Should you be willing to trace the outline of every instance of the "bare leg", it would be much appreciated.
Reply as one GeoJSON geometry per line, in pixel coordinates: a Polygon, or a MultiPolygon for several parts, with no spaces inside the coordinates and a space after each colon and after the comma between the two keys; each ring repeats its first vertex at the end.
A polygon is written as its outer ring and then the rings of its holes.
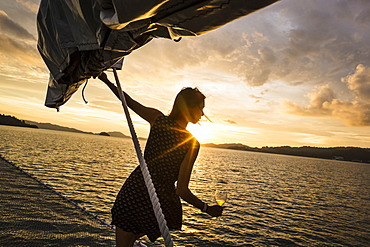
{"type": "Polygon", "coordinates": [[[137,239],[138,239],[143,236],[145,235],[143,234],[138,234],[138,235],[133,233],[124,231],[121,229],[117,227],[116,228],[116,246],[119,247],[132,247],[137,239]]]}

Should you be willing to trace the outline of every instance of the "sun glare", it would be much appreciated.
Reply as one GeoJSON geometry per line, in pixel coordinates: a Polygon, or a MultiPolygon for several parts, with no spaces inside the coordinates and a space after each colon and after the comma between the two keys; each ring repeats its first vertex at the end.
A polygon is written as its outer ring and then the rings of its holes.
{"type": "Polygon", "coordinates": [[[210,129],[206,126],[205,127],[206,123],[201,123],[202,125],[197,124],[193,124],[189,123],[187,127],[187,130],[191,132],[196,139],[201,143],[204,143],[211,142],[212,138],[214,138],[214,136],[210,133],[210,129]]]}

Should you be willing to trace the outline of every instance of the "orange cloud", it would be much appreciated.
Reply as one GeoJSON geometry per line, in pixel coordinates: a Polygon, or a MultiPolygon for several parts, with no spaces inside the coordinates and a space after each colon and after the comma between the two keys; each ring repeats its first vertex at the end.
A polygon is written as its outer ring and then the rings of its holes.
{"type": "Polygon", "coordinates": [[[302,107],[297,104],[289,102],[289,101],[284,102],[285,107],[287,108],[287,112],[294,115],[304,116],[309,117],[313,117],[330,116],[332,112],[331,110],[326,107],[328,103],[332,101],[335,98],[334,93],[329,86],[330,85],[326,85],[318,88],[319,90],[318,92],[309,94],[307,95],[310,99],[310,104],[306,107],[302,107]]]}
{"type": "Polygon", "coordinates": [[[370,104],[366,104],[359,102],[341,101],[335,98],[332,102],[328,102],[324,107],[332,111],[332,115],[341,119],[349,126],[354,126],[358,127],[365,126],[370,126],[370,104]]]}
{"type": "Polygon", "coordinates": [[[363,101],[369,103],[370,103],[370,67],[368,68],[361,64],[359,64],[356,68],[356,69],[355,73],[344,78],[342,78],[342,81],[347,83],[349,89],[353,91],[359,101],[363,101]]]}
{"type": "Polygon", "coordinates": [[[33,46],[18,40],[13,39],[7,36],[0,33],[0,56],[3,60],[0,62],[4,62],[9,65],[11,64],[20,66],[22,64],[26,64],[30,65],[43,67],[44,66],[36,48],[36,44],[33,46]]]}
{"type": "Polygon", "coordinates": [[[329,117],[333,116],[340,119],[350,126],[370,126],[370,69],[361,64],[356,67],[355,73],[346,77],[342,78],[342,82],[347,82],[348,88],[355,96],[355,100],[352,101],[348,100],[341,100],[337,99],[333,91],[329,85],[318,87],[318,92],[308,94],[310,101],[309,105],[305,107],[299,106],[299,105],[288,101],[284,102],[287,112],[291,114],[309,117],[329,117]]]}

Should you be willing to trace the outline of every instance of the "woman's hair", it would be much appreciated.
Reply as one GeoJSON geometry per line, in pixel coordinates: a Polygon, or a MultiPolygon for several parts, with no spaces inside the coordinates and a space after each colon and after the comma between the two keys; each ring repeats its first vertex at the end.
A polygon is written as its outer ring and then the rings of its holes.
{"type": "Polygon", "coordinates": [[[179,116],[180,115],[188,114],[188,109],[191,108],[200,107],[206,97],[196,88],[186,87],[181,90],[177,95],[175,99],[174,103],[170,116],[175,118],[179,116]]]}

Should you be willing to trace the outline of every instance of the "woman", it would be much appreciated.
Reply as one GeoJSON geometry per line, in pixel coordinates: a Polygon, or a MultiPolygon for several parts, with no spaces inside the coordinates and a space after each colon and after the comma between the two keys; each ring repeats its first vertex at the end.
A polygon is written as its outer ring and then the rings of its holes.
{"type": "MultiPolygon", "coordinates": [[[[144,154],[161,206],[169,230],[180,230],[182,223],[182,210],[180,197],[184,200],[212,216],[221,216],[223,208],[217,205],[209,206],[194,195],[188,187],[193,166],[199,151],[200,144],[186,129],[188,123],[197,123],[203,115],[204,101],[205,97],[197,88],[184,88],[177,95],[171,112],[167,117],[157,109],[145,107],[124,93],[128,107],[151,124],[151,128],[144,154]]],[[[153,242],[161,235],[139,165],[131,174],[125,182],[117,196],[115,203],[112,209],[112,224],[116,226],[116,240],[117,246],[132,246],[137,239],[145,235],[153,242]]],[[[99,78],[108,85],[118,98],[118,89],[108,80],[104,72],[99,78]]]]}

